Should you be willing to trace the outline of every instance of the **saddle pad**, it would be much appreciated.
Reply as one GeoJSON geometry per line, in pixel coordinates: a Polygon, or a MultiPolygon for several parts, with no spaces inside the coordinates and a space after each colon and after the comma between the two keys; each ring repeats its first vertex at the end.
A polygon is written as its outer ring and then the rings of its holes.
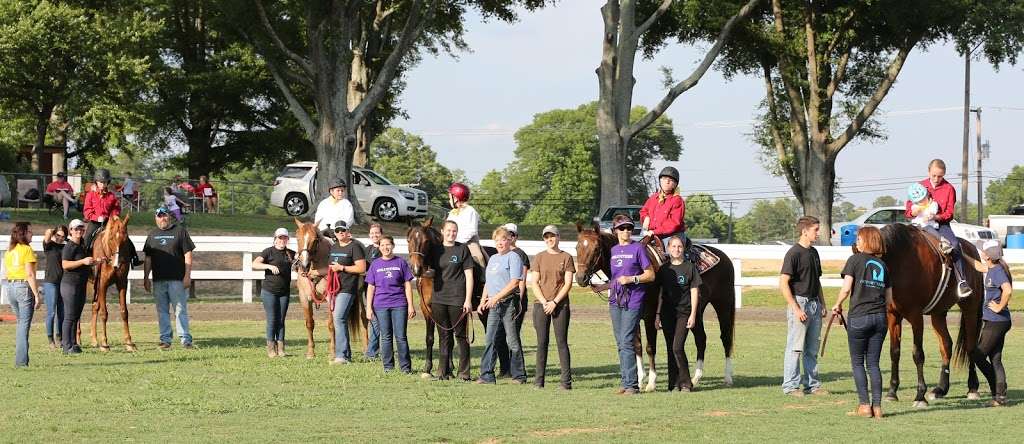
{"type": "Polygon", "coordinates": [[[693,243],[688,252],[690,257],[694,260],[699,274],[703,274],[708,270],[712,268],[720,262],[721,258],[704,245],[693,243]]]}

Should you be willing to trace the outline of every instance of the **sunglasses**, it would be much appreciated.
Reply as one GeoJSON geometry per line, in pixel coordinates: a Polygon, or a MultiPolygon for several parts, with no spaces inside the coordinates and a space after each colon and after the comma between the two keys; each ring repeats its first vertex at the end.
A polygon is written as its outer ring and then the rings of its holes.
{"type": "Polygon", "coordinates": [[[627,226],[621,226],[616,228],[615,230],[618,231],[631,231],[633,230],[633,226],[625,225],[627,226]]]}
{"type": "Polygon", "coordinates": [[[348,232],[348,230],[343,228],[337,228],[339,229],[335,229],[335,233],[341,233],[348,232]]]}
{"type": "Polygon", "coordinates": [[[275,237],[278,239],[285,239],[285,240],[289,239],[289,236],[285,235],[275,237]]]}
{"type": "Polygon", "coordinates": [[[165,217],[169,216],[169,213],[163,212],[158,212],[157,214],[156,212],[156,217],[165,217]]]}
{"type": "Polygon", "coordinates": [[[82,226],[74,228],[73,227],[72,231],[85,231],[85,227],[80,227],[82,226]]]}

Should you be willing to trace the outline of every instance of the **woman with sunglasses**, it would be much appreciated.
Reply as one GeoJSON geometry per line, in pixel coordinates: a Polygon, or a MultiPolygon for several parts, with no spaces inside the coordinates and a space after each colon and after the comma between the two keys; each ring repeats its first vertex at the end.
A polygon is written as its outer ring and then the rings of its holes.
{"type": "Polygon", "coordinates": [[[56,349],[57,345],[55,341],[60,341],[63,316],[63,305],[59,292],[60,281],[63,273],[62,262],[62,253],[68,233],[68,226],[60,225],[46,230],[43,237],[43,250],[46,263],[43,284],[44,301],[47,309],[45,321],[45,328],[50,350],[56,349]]]}
{"type": "Polygon", "coordinates": [[[269,358],[285,357],[285,323],[290,297],[291,273],[295,259],[296,252],[287,248],[289,237],[287,229],[282,227],[277,229],[274,234],[273,245],[263,250],[253,261],[252,270],[265,270],[265,275],[261,288],[261,297],[266,316],[266,333],[267,353],[269,358]]]}
{"type": "Polygon", "coordinates": [[[333,224],[336,242],[331,248],[329,254],[330,260],[329,264],[330,268],[339,274],[340,289],[336,296],[333,317],[335,329],[335,357],[331,364],[349,364],[352,359],[348,326],[348,316],[354,301],[354,296],[358,294],[360,276],[367,271],[367,262],[365,258],[365,250],[361,243],[352,238],[347,221],[340,220],[333,224]]]}
{"type": "Polygon", "coordinates": [[[80,346],[77,342],[77,328],[84,306],[86,298],[86,287],[91,271],[91,267],[95,262],[94,258],[86,254],[84,238],[86,231],[86,224],[80,220],[76,219],[69,224],[70,232],[69,240],[65,245],[62,252],[62,265],[63,271],[60,284],[60,292],[64,308],[64,315],[61,339],[63,353],[67,355],[76,355],[82,352],[80,346]]]}
{"type": "Polygon", "coordinates": [[[653,267],[641,243],[632,241],[631,236],[635,224],[628,215],[620,214],[613,217],[613,230],[619,242],[612,247],[610,254],[611,276],[609,303],[614,335],[616,339],[620,363],[621,385],[616,394],[631,395],[639,393],[639,384],[637,370],[637,360],[634,351],[633,342],[641,315],[641,309],[646,293],[646,283],[652,282],[655,278],[653,267]]]}

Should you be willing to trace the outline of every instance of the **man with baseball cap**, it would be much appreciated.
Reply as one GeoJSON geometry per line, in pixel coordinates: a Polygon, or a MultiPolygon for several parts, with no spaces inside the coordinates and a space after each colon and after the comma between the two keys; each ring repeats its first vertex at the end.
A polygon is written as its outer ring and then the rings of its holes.
{"type": "Polygon", "coordinates": [[[191,284],[192,252],[195,246],[185,228],[175,224],[169,210],[162,206],[155,210],[156,229],[152,230],[147,237],[144,248],[146,254],[144,270],[144,289],[153,293],[158,315],[160,350],[168,350],[171,346],[172,332],[170,322],[170,305],[175,305],[176,327],[182,346],[187,349],[193,348],[193,339],[190,333],[187,302],[188,294],[186,290],[191,284]],[[149,280],[152,272],[153,282],[149,280]]]}
{"type": "Polygon", "coordinates": [[[323,235],[329,239],[335,239],[334,233],[331,229],[332,225],[337,221],[344,221],[347,229],[351,227],[355,224],[353,206],[347,198],[347,184],[345,180],[341,178],[336,178],[329,186],[329,191],[330,195],[319,203],[315,213],[314,220],[319,224],[318,228],[322,230],[323,235]]]}

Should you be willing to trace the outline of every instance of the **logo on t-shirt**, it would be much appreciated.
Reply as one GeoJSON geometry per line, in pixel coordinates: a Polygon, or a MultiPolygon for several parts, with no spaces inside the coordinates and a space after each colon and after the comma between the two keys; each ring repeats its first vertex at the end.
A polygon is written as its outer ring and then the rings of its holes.
{"type": "Polygon", "coordinates": [[[867,270],[870,270],[870,280],[864,280],[862,284],[876,288],[884,288],[885,284],[885,272],[884,267],[878,260],[871,259],[866,262],[865,266],[867,270]]]}
{"type": "Polygon", "coordinates": [[[156,235],[158,236],[154,236],[154,239],[158,241],[161,245],[167,245],[169,241],[173,241],[176,237],[172,235],[156,235]]]}
{"type": "Polygon", "coordinates": [[[459,257],[456,255],[452,255],[450,258],[450,262],[453,263],[458,263],[459,261],[459,257]]]}
{"type": "Polygon", "coordinates": [[[680,286],[684,286],[686,283],[686,277],[683,275],[679,275],[677,279],[678,283],[680,286]]]}
{"type": "Polygon", "coordinates": [[[387,279],[391,279],[393,278],[393,274],[392,271],[389,270],[385,272],[385,276],[387,279]]]}

